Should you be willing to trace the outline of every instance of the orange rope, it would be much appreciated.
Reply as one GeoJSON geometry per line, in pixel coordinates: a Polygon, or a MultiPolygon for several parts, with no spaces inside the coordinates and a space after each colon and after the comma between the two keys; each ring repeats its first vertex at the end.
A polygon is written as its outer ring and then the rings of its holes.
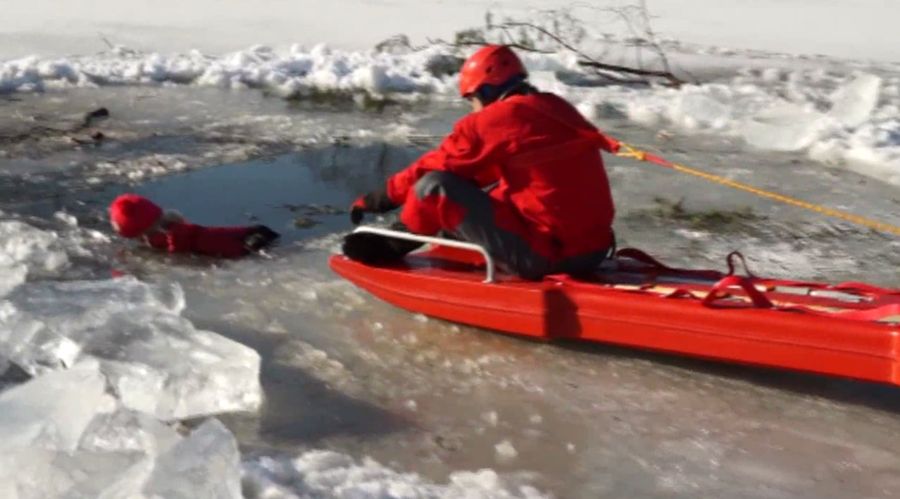
{"type": "Polygon", "coordinates": [[[637,149],[625,143],[620,143],[620,149],[617,156],[651,163],[701,178],[705,180],[772,200],[801,208],[883,232],[900,236],[900,227],[813,203],[774,192],[758,188],[680,164],[670,162],[662,158],[637,149]]]}

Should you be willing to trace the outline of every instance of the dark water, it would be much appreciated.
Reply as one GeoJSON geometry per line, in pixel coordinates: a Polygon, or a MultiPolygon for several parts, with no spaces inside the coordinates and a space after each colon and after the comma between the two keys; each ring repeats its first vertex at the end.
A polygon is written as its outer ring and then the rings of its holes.
{"type": "MultiPolygon", "coordinates": [[[[415,148],[377,144],[363,147],[333,147],[314,149],[267,159],[244,162],[168,176],[161,179],[136,186],[133,191],[149,198],[161,206],[177,210],[194,223],[212,225],[266,224],[282,234],[284,243],[331,233],[349,227],[347,209],[355,198],[371,189],[380,188],[382,175],[396,170],[412,161],[421,152],[415,148]]],[[[122,189],[116,186],[109,193],[122,189]]]]}

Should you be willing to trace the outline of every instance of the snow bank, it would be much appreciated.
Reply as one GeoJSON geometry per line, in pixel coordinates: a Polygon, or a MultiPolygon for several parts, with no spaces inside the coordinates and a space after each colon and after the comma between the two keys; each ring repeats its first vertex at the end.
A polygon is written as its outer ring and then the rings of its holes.
{"type": "Polygon", "coordinates": [[[34,56],[0,63],[0,93],[42,91],[49,88],[102,85],[192,84],[225,88],[260,88],[284,97],[296,97],[319,92],[346,92],[365,91],[377,94],[392,92],[433,92],[443,90],[447,85],[446,80],[435,75],[448,56],[447,51],[438,47],[400,54],[370,51],[351,51],[333,50],[322,44],[308,50],[295,46],[285,53],[279,53],[266,46],[258,46],[219,57],[208,56],[196,51],[180,55],[142,54],[120,48],[106,55],[46,60],[34,56]]]}
{"type": "Polygon", "coordinates": [[[358,462],[349,456],[331,451],[309,451],[291,460],[266,457],[246,461],[243,466],[244,483],[248,498],[293,499],[312,497],[391,499],[411,498],[434,499],[466,498],[471,499],[542,498],[547,497],[531,486],[513,483],[491,470],[482,470],[475,472],[456,472],[451,474],[447,484],[432,484],[416,474],[398,472],[386,467],[371,459],[358,462]]]}
{"type": "MultiPolygon", "coordinates": [[[[650,127],[670,127],[685,133],[707,133],[739,138],[761,149],[804,153],[816,161],[847,166],[884,181],[900,184],[900,77],[895,73],[869,73],[835,63],[793,65],[783,58],[745,60],[747,69],[735,70],[741,59],[727,61],[729,75],[706,83],[678,88],[607,86],[596,86],[570,53],[522,55],[539,87],[564,95],[601,126],[606,116],[624,117],[650,127]]],[[[420,50],[402,49],[388,52],[336,50],[320,44],[308,50],[295,46],[283,52],[260,46],[214,58],[195,51],[179,55],[143,54],[121,48],[99,56],[49,60],[32,57],[0,63],[0,92],[24,92],[74,86],[187,84],[231,89],[252,88],[287,98],[356,98],[362,95],[436,95],[455,99],[457,58],[445,47],[433,46],[420,50]]],[[[690,60],[691,70],[724,63],[721,56],[673,53],[673,62],[690,60]]]]}
{"type": "Polygon", "coordinates": [[[828,73],[818,70],[800,70],[770,69],[764,71],[748,70],[730,80],[699,85],[688,85],[681,88],[631,89],[620,87],[604,87],[587,92],[569,87],[561,90],[574,96],[580,110],[602,126],[603,118],[611,113],[621,114],[636,122],[652,127],[663,127],[683,133],[706,133],[738,138],[759,149],[804,153],[812,159],[834,165],[846,165],[860,172],[884,181],[900,185],[900,76],[884,77],[858,72],[847,74],[828,73]]]}

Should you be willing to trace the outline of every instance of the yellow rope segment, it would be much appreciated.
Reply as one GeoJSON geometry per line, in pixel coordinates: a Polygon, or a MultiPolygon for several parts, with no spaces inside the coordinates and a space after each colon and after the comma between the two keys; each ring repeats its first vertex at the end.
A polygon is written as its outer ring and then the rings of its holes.
{"type": "MultiPolygon", "coordinates": [[[[801,208],[870,228],[879,231],[896,235],[900,235],[900,227],[827,207],[751,186],[716,175],[675,163],[669,163],[668,167],[677,171],[698,177],[708,181],[743,191],[765,198],[801,208]]],[[[647,161],[646,153],[625,144],[621,144],[622,151],[616,155],[620,157],[635,159],[639,161],[647,161]]]]}

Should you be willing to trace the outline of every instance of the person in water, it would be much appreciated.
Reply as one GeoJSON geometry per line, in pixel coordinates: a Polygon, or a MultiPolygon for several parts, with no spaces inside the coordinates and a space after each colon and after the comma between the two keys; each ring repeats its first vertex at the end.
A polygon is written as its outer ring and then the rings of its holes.
{"type": "MultiPolygon", "coordinates": [[[[462,66],[459,78],[459,94],[470,102],[473,112],[460,119],[440,145],[388,179],[382,189],[360,196],[351,207],[351,221],[357,225],[366,213],[383,213],[402,207],[396,228],[427,236],[442,232],[481,245],[507,270],[527,279],[539,279],[550,273],[591,273],[614,249],[613,229],[614,207],[610,186],[599,149],[615,154],[620,143],[597,130],[570,103],[552,93],[540,92],[527,82],[527,71],[515,53],[506,46],[488,45],[475,52],[462,66]]],[[[344,239],[343,251],[348,257],[371,265],[397,260],[420,244],[366,233],[352,233],[344,239]]]]}
{"type": "Polygon", "coordinates": [[[165,210],[146,198],[135,194],[124,194],[117,197],[108,208],[112,226],[119,235],[131,239],[139,238],[151,247],[173,253],[189,253],[216,257],[231,258],[240,257],[267,247],[279,237],[278,233],[263,225],[227,227],[206,227],[190,223],[175,211],[165,210]]]}

